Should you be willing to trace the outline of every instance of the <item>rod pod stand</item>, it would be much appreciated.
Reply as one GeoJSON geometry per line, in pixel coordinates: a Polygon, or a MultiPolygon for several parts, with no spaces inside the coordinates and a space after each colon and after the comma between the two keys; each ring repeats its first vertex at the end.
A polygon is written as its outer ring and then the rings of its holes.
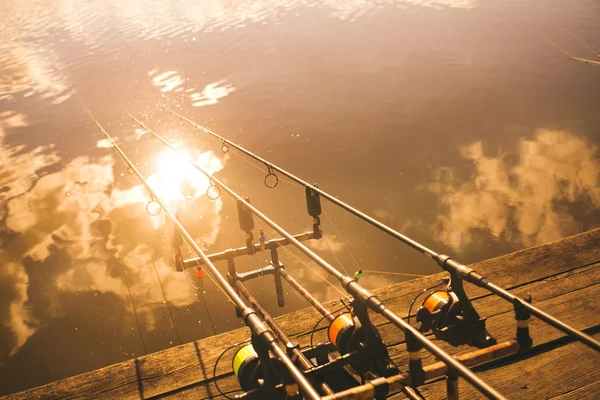
{"type": "MultiPolygon", "coordinates": [[[[281,278],[281,270],[284,269],[284,265],[279,262],[277,252],[274,248],[271,252],[272,260],[272,270],[265,272],[265,269],[257,269],[244,274],[237,274],[235,263],[233,257],[227,257],[228,272],[227,277],[229,283],[239,295],[239,291],[236,286],[236,281],[240,280],[243,281],[263,276],[270,272],[274,277],[274,281],[278,304],[279,307],[285,307],[285,301],[281,278]]],[[[238,307],[235,307],[237,318],[241,317],[241,312],[238,307]]]]}
{"type": "Polygon", "coordinates": [[[450,273],[450,281],[447,288],[458,297],[460,310],[452,324],[441,329],[435,329],[434,333],[436,337],[456,346],[463,344],[468,344],[480,348],[488,347],[497,343],[487,330],[485,325],[486,319],[480,317],[464,290],[463,280],[458,271],[454,269],[446,268],[446,262],[451,257],[441,254],[437,260],[440,265],[450,273]]]}
{"type": "Polygon", "coordinates": [[[278,253],[276,248],[271,250],[271,256],[272,264],[275,270],[274,273],[274,281],[278,304],[279,307],[285,307],[285,301],[280,271],[284,268],[284,265],[279,262],[278,253]]]}

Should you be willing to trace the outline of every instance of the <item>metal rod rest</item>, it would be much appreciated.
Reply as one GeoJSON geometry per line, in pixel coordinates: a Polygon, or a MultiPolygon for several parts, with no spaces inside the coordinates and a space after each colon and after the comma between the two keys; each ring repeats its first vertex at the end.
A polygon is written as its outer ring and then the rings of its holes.
{"type": "Polygon", "coordinates": [[[354,279],[342,273],[295,238],[271,219],[218,179],[207,172],[186,155],[182,153],[143,123],[136,118],[129,114],[139,124],[163,143],[181,156],[189,163],[206,176],[215,184],[241,203],[254,214],[291,242],[296,247],[331,275],[337,278],[341,284],[355,299],[363,299],[368,307],[385,317],[402,330],[411,332],[419,342],[436,356],[454,368],[463,377],[477,389],[490,398],[497,399],[506,399],[503,396],[450,355],[442,350],[420,332],[388,309],[370,292],[357,283],[354,279]]]}
{"type": "MultiPolygon", "coordinates": [[[[207,256],[213,262],[237,257],[247,255],[247,247],[241,247],[239,248],[233,249],[211,254],[207,256]]],[[[278,247],[286,245],[290,243],[287,238],[276,238],[265,242],[265,250],[271,250],[278,247]]],[[[184,261],[184,268],[194,268],[203,265],[204,261],[199,257],[195,257],[184,261]]],[[[303,233],[295,235],[294,236],[297,240],[302,241],[313,239],[314,235],[312,231],[308,231],[303,233]]],[[[260,243],[254,245],[255,251],[260,252],[260,243]]]]}

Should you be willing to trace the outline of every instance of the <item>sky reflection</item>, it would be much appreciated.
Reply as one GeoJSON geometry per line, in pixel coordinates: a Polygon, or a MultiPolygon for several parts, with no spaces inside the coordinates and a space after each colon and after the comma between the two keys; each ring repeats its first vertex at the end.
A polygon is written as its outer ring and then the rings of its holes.
{"type": "Polygon", "coordinates": [[[475,170],[469,180],[463,181],[456,177],[452,168],[441,168],[436,171],[437,180],[427,185],[428,190],[437,196],[445,211],[441,214],[433,227],[436,239],[455,249],[461,249],[477,240],[481,229],[487,230],[494,238],[506,240],[527,247],[544,243],[574,234],[593,225],[582,226],[579,217],[573,214],[570,203],[581,202],[591,220],[597,217],[594,212],[600,201],[598,147],[578,135],[565,131],[539,129],[533,138],[518,140],[518,161],[511,160],[506,153],[501,151],[496,155],[485,154],[481,140],[460,148],[461,158],[473,162],[475,170]]]}
{"type": "MultiPolygon", "coordinates": [[[[126,111],[138,116],[293,233],[311,229],[302,190],[282,181],[275,190],[263,188],[264,166],[246,164],[233,152],[221,154],[221,145],[164,112],[169,106],[325,189],[439,252],[460,254],[465,264],[599,226],[598,98],[600,79],[599,71],[568,59],[529,30],[529,24],[574,52],[583,46],[539,13],[537,1],[501,2],[509,17],[491,9],[494,4],[472,0],[417,0],[157,1],[4,0],[0,56],[0,395],[113,363],[144,353],[140,335],[151,352],[179,343],[164,301],[168,301],[184,342],[241,326],[224,297],[208,279],[201,292],[193,289],[184,276],[173,272],[170,239],[173,235],[162,214],[150,217],[145,210],[149,197],[71,95],[76,91],[154,186],[169,201],[199,244],[212,252],[244,245],[233,201],[206,199],[207,180],[125,117],[126,111]],[[510,15],[519,15],[528,26],[517,25],[510,15]]],[[[357,268],[427,274],[438,271],[436,265],[344,213],[326,206],[332,221],[322,219],[329,246],[323,240],[311,244],[315,251],[350,274],[357,268]]],[[[598,48],[597,6],[585,0],[554,4],[550,10],[592,47],[598,48]]],[[[288,270],[321,300],[342,296],[316,274],[283,250],[280,255],[288,270]]],[[[272,280],[249,282],[250,290],[276,315],[308,305],[288,290],[285,309],[275,308],[272,280]]],[[[395,278],[365,274],[362,281],[371,288],[399,281],[395,278]]],[[[268,254],[240,260],[240,271],[265,265],[268,254]]]]}
{"type": "MultiPolygon", "coordinates": [[[[51,147],[18,154],[18,148],[0,146],[0,159],[4,160],[0,183],[3,208],[3,241],[1,250],[3,297],[3,326],[8,330],[9,336],[3,335],[3,346],[9,354],[14,354],[36,330],[44,326],[47,321],[62,314],[61,305],[52,299],[60,293],[90,291],[116,294],[128,302],[130,293],[134,301],[144,299],[136,308],[147,327],[155,326],[153,307],[163,301],[160,291],[156,290],[156,277],[148,271],[150,263],[155,265],[169,300],[176,306],[184,306],[196,301],[195,292],[186,282],[173,274],[170,249],[164,238],[169,236],[164,225],[164,216],[149,217],[144,210],[149,199],[137,182],[129,178],[136,185],[125,190],[115,187],[115,160],[112,147],[102,146],[108,154],[97,158],[82,156],[66,163],[57,171],[40,176],[35,173],[40,169],[62,161],[56,154],[48,151],[51,147]],[[21,260],[41,265],[58,252],[69,260],[51,273],[55,274],[55,288],[45,292],[52,304],[43,317],[34,317],[28,304],[28,275],[21,260]]],[[[209,201],[202,197],[208,185],[208,179],[176,157],[167,149],[156,158],[156,173],[150,175],[149,181],[187,221],[193,221],[190,231],[200,243],[211,244],[219,231],[221,200],[209,201]],[[190,196],[184,197],[181,193],[181,184],[185,181],[196,189],[190,196]],[[177,168],[179,180],[173,180],[173,168],[177,168]]],[[[26,125],[24,117],[13,113],[5,113],[0,120],[0,138],[9,133],[12,129],[26,125]]],[[[209,151],[198,155],[198,161],[213,174],[224,166],[209,151]]]]}

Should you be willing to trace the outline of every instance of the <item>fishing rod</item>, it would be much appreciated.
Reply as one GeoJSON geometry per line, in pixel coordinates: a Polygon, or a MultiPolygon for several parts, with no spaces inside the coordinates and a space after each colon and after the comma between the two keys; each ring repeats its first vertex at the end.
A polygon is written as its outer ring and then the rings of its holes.
{"type": "MultiPolygon", "coordinates": [[[[158,203],[175,226],[179,233],[203,261],[220,288],[240,311],[243,319],[250,329],[255,340],[255,347],[263,349],[257,351],[264,354],[263,348],[267,352],[265,357],[270,358],[268,351],[272,352],[283,364],[292,378],[300,387],[306,397],[315,400],[321,397],[304,375],[296,366],[284,350],[280,348],[278,340],[258,313],[243,300],[217,269],[195,242],[191,236],[161,198],[155,192],[144,177],[107,132],[93,116],[89,110],[82,102],[87,112],[99,129],[112,144],[115,150],[127,164],[129,169],[134,172],[146,188],[151,194],[153,200],[158,203]]],[[[289,385],[285,385],[287,391],[289,385]]]]}
{"type": "Polygon", "coordinates": [[[573,56],[572,57],[574,60],[582,62],[586,64],[591,64],[600,66],[600,62],[584,58],[573,56]]]}
{"type": "Polygon", "coordinates": [[[169,109],[170,113],[187,122],[196,128],[218,139],[225,145],[233,147],[265,165],[270,173],[277,171],[299,184],[317,193],[331,202],[391,236],[397,239],[425,255],[435,260],[439,266],[454,276],[467,281],[477,286],[485,289],[512,303],[524,307],[533,315],[559,330],[575,338],[579,341],[600,352],[600,342],[588,335],[578,330],[536,307],[529,302],[494,284],[474,270],[462,264],[446,255],[440,254],[366,214],[319,188],[310,184],[297,176],[251,152],[243,147],[198,124],[174,111],[169,109]]]}
{"type": "MultiPolygon", "coordinates": [[[[390,310],[372,293],[362,286],[354,279],[342,273],[295,238],[289,233],[217,178],[211,175],[196,163],[188,156],[177,149],[132,114],[128,113],[131,118],[143,128],[206,176],[216,185],[234,198],[245,207],[283,236],[292,244],[327,272],[338,280],[342,286],[354,299],[354,307],[358,317],[363,322],[363,327],[371,326],[367,310],[369,308],[387,319],[404,332],[407,338],[407,346],[413,362],[409,363],[409,368],[413,370],[415,378],[419,373],[417,369],[422,373],[420,354],[420,349],[424,347],[441,360],[483,394],[492,399],[504,399],[506,398],[490,386],[469,369],[427,338],[417,329],[405,321],[390,310]]],[[[371,332],[366,331],[366,335],[379,336],[375,331],[371,332]]]]}

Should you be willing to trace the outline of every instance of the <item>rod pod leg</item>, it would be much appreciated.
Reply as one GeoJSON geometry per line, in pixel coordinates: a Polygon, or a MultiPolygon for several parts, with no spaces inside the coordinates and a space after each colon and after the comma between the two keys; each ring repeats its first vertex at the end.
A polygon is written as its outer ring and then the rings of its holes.
{"type": "Polygon", "coordinates": [[[283,308],[285,305],[285,301],[281,277],[281,270],[285,267],[279,262],[277,250],[278,249],[274,248],[271,251],[271,256],[272,264],[275,270],[273,276],[274,276],[274,280],[277,298],[278,306],[283,308]]]}
{"type": "MultiPolygon", "coordinates": [[[[520,300],[515,300],[514,305],[515,319],[517,323],[516,338],[519,344],[519,353],[523,353],[528,351],[532,348],[533,341],[531,337],[530,338],[529,325],[531,315],[530,311],[526,308],[523,305],[520,300]]],[[[530,294],[528,294],[522,298],[527,302],[530,303],[532,302],[532,298],[530,294]]]]}
{"type": "Polygon", "coordinates": [[[410,330],[406,330],[405,335],[406,345],[409,356],[409,372],[411,379],[410,386],[415,387],[421,384],[425,381],[425,373],[423,369],[421,355],[421,351],[423,347],[422,343],[418,341],[410,330]]]}
{"type": "Polygon", "coordinates": [[[458,376],[454,368],[448,367],[447,371],[446,386],[447,396],[447,400],[459,400],[458,380],[458,376]]]}

